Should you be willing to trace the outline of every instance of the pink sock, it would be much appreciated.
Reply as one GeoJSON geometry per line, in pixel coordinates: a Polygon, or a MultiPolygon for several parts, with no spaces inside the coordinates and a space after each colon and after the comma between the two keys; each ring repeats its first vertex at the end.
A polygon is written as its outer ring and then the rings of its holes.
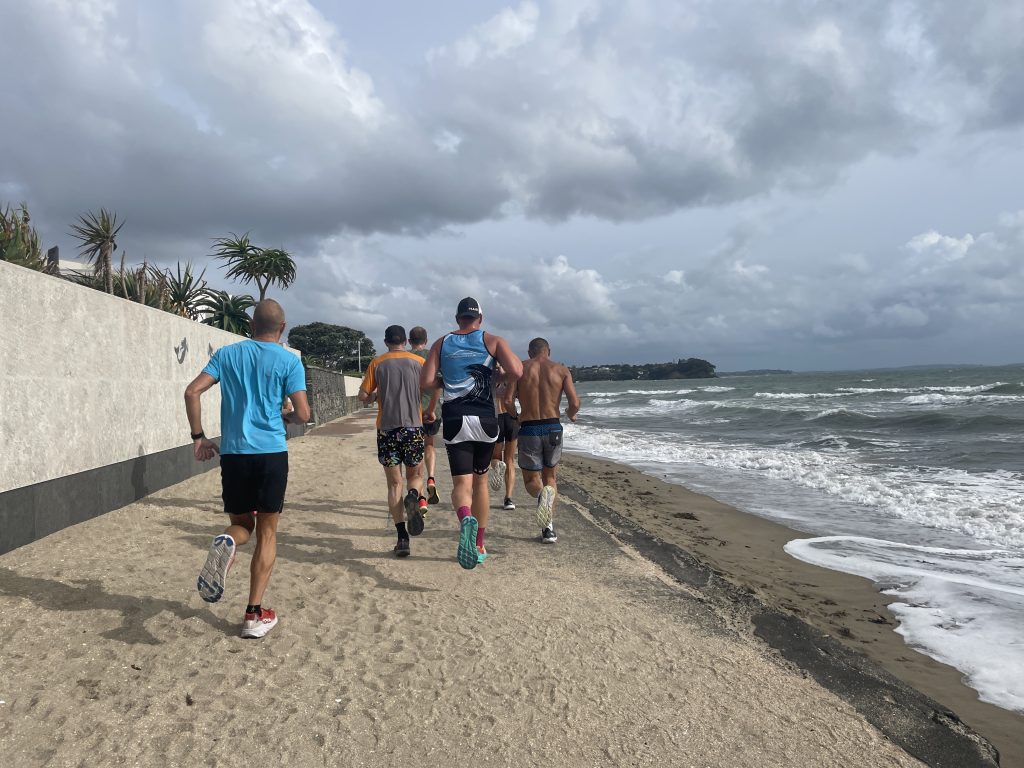
{"type": "Polygon", "coordinates": [[[476,540],[476,546],[481,549],[484,545],[485,528],[480,527],[478,530],[476,540]]]}
{"type": "Polygon", "coordinates": [[[458,518],[460,522],[466,517],[471,516],[471,509],[467,506],[463,506],[458,509],[457,514],[458,518]]]}

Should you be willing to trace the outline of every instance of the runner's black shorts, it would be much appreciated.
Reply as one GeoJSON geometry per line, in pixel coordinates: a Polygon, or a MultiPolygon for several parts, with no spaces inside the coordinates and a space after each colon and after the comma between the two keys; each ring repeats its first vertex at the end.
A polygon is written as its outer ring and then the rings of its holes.
{"type": "Polygon", "coordinates": [[[458,416],[445,418],[443,422],[443,433],[452,476],[474,474],[483,475],[488,471],[499,429],[497,418],[481,416],[458,416]]]}
{"type": "Polygon", "coordinates": [[[442,418],[438,417],[432,422],[424,422],[423,424],[424,434],[429,437],[437,435],[440,430],[442,422],[442,418]]]}
{"type": "Polygon", "coordinates": [[[288,452],[260,454],[225,454],[220,457],[222,492],[225,513],[239,515],[253,512],[266,513],[278,513],[282,511],[288,477],[288,452]]]}
{"type": "Polygon", "coordinates": [[[520,429],[520,423],[518,417],[508,413],[502,413],[497,416],[499,428],[498,442],[506,442],[517,441],[520,429]]]}

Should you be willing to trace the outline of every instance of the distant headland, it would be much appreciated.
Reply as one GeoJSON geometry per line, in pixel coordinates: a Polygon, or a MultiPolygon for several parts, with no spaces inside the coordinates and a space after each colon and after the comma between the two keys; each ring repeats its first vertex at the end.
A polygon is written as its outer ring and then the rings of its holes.
{"type": "Polygon", "coordinates": [[[594,366],[570,366],[575,381],[655,380],[676,379],[716,378],[715,365],[705,360],[697,358],[688,358],[666,363],[653,363],[637,365],[617,364],[594,366]]]}

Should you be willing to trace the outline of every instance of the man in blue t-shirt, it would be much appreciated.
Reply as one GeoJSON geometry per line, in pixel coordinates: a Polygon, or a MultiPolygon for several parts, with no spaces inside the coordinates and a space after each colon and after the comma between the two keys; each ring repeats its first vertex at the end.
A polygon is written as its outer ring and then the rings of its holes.
{"type": "Polygon", "coordinates": [[[310,412],[306,395],[305,373],[299,358],[282,347],[280,341],[285,325],[284,311],[276,301],[267,299],[256,305],[251,322],[252,338],[218,349],[202,372],[185,389],[185,403],[196,460],[206,461],[221,453],[222,498],[231,522],[222,534],[214,538],[196,586],[205,602],[217,602],[223,594],[227,574],[235,557],[236,546],[245,545],[255,529],[257,541],[251,564],[249,599],[241,633],[242,638],[261,638],[279,622],[275,611],[260,605],[276,559],[276,534],[288,479],[288,461],[285,420],[302,425],[310,420],[310,412]],[[221,387],[221,447],[204,437],[201,415],[201,395],[218,382],[221,387]],[[289,398],[294,409],[283,416],[282,405],[289,398]]]}

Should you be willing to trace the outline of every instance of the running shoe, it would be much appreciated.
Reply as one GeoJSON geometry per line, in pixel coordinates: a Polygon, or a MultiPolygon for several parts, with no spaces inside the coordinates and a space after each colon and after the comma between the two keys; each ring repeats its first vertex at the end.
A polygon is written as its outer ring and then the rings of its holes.
{"type": "Polygon", "coordinates": [[[439,498],[436,487],[435,483],[428,483],[427,490],[428,494],[427,497],[429,505],[435,505],[439,503],[439,498]]]}
{"type": "Polygon", "coordinates": [[[477,553],[477,564],[481,564],[488,558],[488,554],[484,548],[478,548],[477,553]]]}
{"type": "Polygon", "coordinates": [[[542,531],[541,539],[543,543],[553,543],[557,542],[557,536],[554,530],[553,525],[550,525],[542,531]]]}
{"type": "Polygon", "coordinates": [[[395,555],[400,558],[407,557],[411,554],[410,541],[408,538],[398,538],[397,542],[393,550],[395,555]]]}
{"type": "Polygon", "coordinates": [[[246,613],[244,619],[240,637],[247,639],[256,639],[264,637],[267,634],[278,624],[278,618],[274,610],[266,608],[262,608],[260,614],[252,613],[246,613]]]}
{"type": "Polygon", "coordinates": [[[504,501],[503,508],[505,510],[515,510],[516,506],[515,505],[510,497],[506,497],[504,501]]]}
{"type": "Polygon", "coordinates": [[[501,460],[497,460],[491,467],[489,480],[490,488],[495,491],[499,490],[504,482],[507,463],[501,460]]]}
{"type": "Polygon", "coordinates": [[[421,534],[424,528],[424,522],[422,513],[419,506],[420,495],[415,489],[410,489],[404,500],[404,504],[407,520],[407,529],[412,536],[417,536],[421,534]]]}
{"type": "Polygon", "coordinates": [[[459,564],[465,569],[474,569],[478,563],[478,552],[476,546],[476,538],[478,530],[478,521],[474,516],[468,515],[460,522],[460,532],[457,556],[459,564]]]}
{"type": "Polygon", "coordinates": [[[203,600],[210,603],[214,603],[220,600],[224,592],[227,574],[234,561],[236,549],[234,539],[229,535],[223,534],[214,538],[211,544],[207,559],[197,579],[197,588],[203,600]]]}
{"type": "Polygon", "coordinates": [[[544,529],[550,527],[552,519],[552,512],[555,495],[555,491],[553,487],[549,486],[544,486],[538,499],[536,511],[536,521],[539,528],[544,529]]]}

